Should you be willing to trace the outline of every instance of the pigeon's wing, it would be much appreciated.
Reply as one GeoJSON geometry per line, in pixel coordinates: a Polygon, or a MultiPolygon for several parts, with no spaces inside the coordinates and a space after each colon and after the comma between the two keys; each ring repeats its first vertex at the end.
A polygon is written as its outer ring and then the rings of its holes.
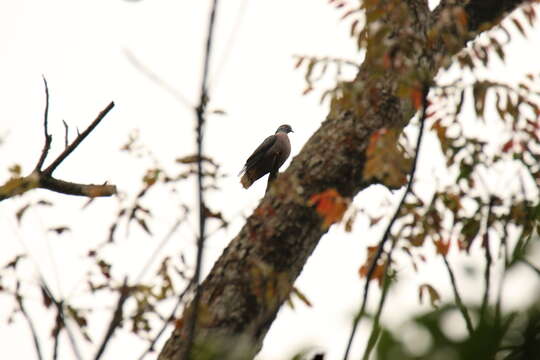
{"type": "Polygon", "coordinates": [[[263,158],[266,153],[272,146],[276,141],[276,135],[271,135],[264,140],[251,155],[247,160],[243,168],[240,172],[239,175],[247,171],[254,166],[257,162],[263,158]]]}

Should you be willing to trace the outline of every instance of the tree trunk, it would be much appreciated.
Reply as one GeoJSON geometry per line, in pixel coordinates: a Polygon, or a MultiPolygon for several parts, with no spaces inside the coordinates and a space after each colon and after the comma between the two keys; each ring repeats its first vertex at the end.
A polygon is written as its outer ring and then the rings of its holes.
{"type": "MultiPolygon", "coordinates": [[[[364,0],[368,16],[366,57],[354,81],[340,84],[332,102],[329,115],[295,158],[288,169],[278,177],[239,233],[224,251],[201,286],[201,294],[196,326],[195,347],[190,358],[250,359],[261,349],[262,342],[280,307],[287,298],[304,265],[329,226],[312,205],[311,197],[333,187],[344,199],[350,199],[375,181],[364,179],[365,151],[371,135],[382,128],[401,128],[406,125],[417,107],[414,94],[431,83],[438,70],[474,36],[498,23],[504,15],[526,0],[445,0],[431,13],[427,6],[427,0],[364,0]],[[407,95],[403,96],[403,88],[408,89],[407,95]]],[[[188,306],[159,356],[159,360],[182,359],[185,352],[189,319],[192,313],[192,306],[188,306]]]]}

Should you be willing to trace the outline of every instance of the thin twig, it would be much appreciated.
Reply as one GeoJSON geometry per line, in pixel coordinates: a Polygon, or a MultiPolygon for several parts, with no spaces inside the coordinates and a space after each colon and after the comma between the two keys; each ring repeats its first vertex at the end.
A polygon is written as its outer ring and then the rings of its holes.
{"type": "Polygon", "coordinates": [[[43,78],[45,89],[45,96],[46,94],[45,102],[46,100],[45,107],[43,121],[44,134],[45,140],[43,149],[34,171],[40,171],[50,149],[51,144],[52,140],[52,136],[48,132],[48,123],[49,101],[49,91],[47,81],[44,75],[43,78]]]}
{"type": "Polygon", "coordinates": [[[392,280],[390,276],[390,268],[392,260],[392,254],[397,242],[397,238],[392,242],[392,246],[388,253],[387,257],[387,261],[385,267],[382,293],[379,302],[376,314],[373,322],[372,331],[368,340],[368,343],[364,352],[363,360],[368,360],[370,356],[371,352],[374,348],[380,334],[380,319],[391,283],[392,280]]]}
{"type": "Polygon", "coordinates": [[[31,318],[26,311],[26,310],[23,303],[23,299],[21,295],[16,293],[15,297],[19,306],[19,308],[21,312],[25,318],[27,322],[31,332],[33,340],[37,358],[40,360],[44,359],[43,358],[40,343],[38,335],[32,320],[31,318]]]}
{"type": "Polygon", "coordinates": [[[64,126],[65,132],[65,140],[64,138],[65,148],[67,148],[69,144],[68,134],[69,136],[69,129],[68,125],[65,120],[62,120],[64,126]]]}
{"type": "Polygon", "coordinates": [[[538,275],[540,276],[540,269],[531,263],[531,262],[524,258],[522,258],[518,261],[520,261],[526,265],[531,269],[538,275]]]}
{"type": "Polygon", "coordinates": [[[182,218],[178,218],[175,223],[166,235],[162,240],[157,246],[136,278],[134,283],[136,284],[141,283],[142,279],[149,269],[153,263],[159,253],[163,248],[169,241],[182,223],[182,222],[186,220],[187,212],[182,218]]]}
{"type": "Polygon", "coordinates": [[[169,93],[174,97],[182,104],[188,108],[192,108],[193,106],[187,98],[181,93],[156,74],[143,64],[139,60],[130,50],[124,48],[124,53],[133,66],[136,67],[139,71],[145,75],[152,81],[169,93]]]}
{"type": "Polygon", "coordinates": [[[114,102],[110,102],[105,109],[101,111],[94,121],[89,125],[87,129],[80,134],[49,166],[42,172],[50,177],[54,171],[84,140],[104,118],[108,113],[115,106],[114,102]]]}
{"type": "Polygon", "coordinates": [[[73,351],[74,355],[77,360],[83,360],[78,346],[75,340],[75,338],[66,320],[64,312],[64,306],[63,301],[58,301],[54,296],[43,278],[40,279],[42,289],[55,306],[59,317],[63,323],[65,329],[73,351]]]}
{"type": "Polygon", "coordinates": [[[231,52],[233,48],[242,23],[242,21],[245,16],[246,11],[248,3],[248,0],[242,0],[241,4],[239,5],[239,9],[236,15],[233,28],[226,42],[225,41],[224,51],[221,55],[221,58],[217,66],[215,71],[211,77],[210,82],[215,89],[219,80],[222,72],[224,68],[230,57],[231,52]]]}
{"type": "Polygon", "coordinates": [[[492,208],[494,204],[494,198],[490,197],[487,213],[486,223],[484,237],[483,241],[483,245],[485,252],[486,265],[484,273],[485,286],[482,304],[481,307],[481,319],[485,319],[487,308],[489,302],[489,298],[491,278],[491,272],[492,258],[489,241],[489,230],[490,220],[492,213],[492,208]]]}
{"type": "Polygon", "coordinates": [[[385,230],[383,236],[378,245],[377,250],[368,270],[366,277],[366,282],[364,288],[364,292],[360,311],[353,320],[353,324],[352,328],[344,356],[344,360],[347,360],[349,355],[352,344],[361,318],[364,316],[366,307],[370,285],[370,281],[373,275],[378,262],[384,250],[384,246],[389,237],[392,227],[397,219],[399,218],[399,214],[405,202],[407,195],[411,192],[414,181],[420,147],[422,140],[428,102],[427,98],[429,91],[429,85],[424,85],[422,92],[422,111],[419,119],[420,123],[419,131],[416,144],[416,151],[414,156],[410,173],[410,177],[407,186],[398,206],[385,230]]]}
{"type": "Polygon", "coordinates": [[[168,318],[164,321],[163,325],[154,338],[153,338],[148,347],[140,356],[137,360],[143,360],[150,352],[154,351],[154,347],[157,342],[166,329],[169,325],[176,317],[176,313],[182,302],[185,296],[189,291],[193,284],[191,280],[182,293],[179,295],[176,303],[168,318]]]}
{"type": "Polygon", "coordinates": [[[192,316],[189,317],[188,322],[187,343],[182,358],[188,359],[189,357],[195,336],[197,318],[200,299],[200,288],[199,284],[201,271],[205,237],[205,228],[206,220],[203,181],[203,141],[206,105],[208,101],[207,84],[214,29],[218,0],[213,0],[208,27],[207,37],[203,67],[203,72],[201,84],[199,104],[195,110],[197,119],[197,179],[198,195],[199,217],[199,235],[197,245],[197,253],[195,271],[193,281],[196,287],[195,292],[195,296],[192,305],[192,316]]]}
{"type": "Polygon", "coordinates": [[[93,360],[99,360],[103,354],[109,342],[112,338],[116,330],[120,325],[123,319],[123,308],[126,301],[130,296],[130,288],[128,285],[128,280],[126,276],[120,289],[120,293],[115,310],[109,324],[108,328],[106,332],[99,348],[93,360]]]}
{"type": "Polygon", "coordinates": [[[470,335],[472,335],[474,330],[473,329],[472,322],[467,309],[464,304],[462,300],[458,290],[457,285],[453,271],[445,255],[443,255],[443,259],[448,271],[453,290],[456,303],[465,320],[467,329],[470,335]]]}
{"type": "Polygon", "coordinates": [[[55,334],[53,344],[53,360],[57,360],[58,356],[59,338],[59,330],[58,333],[55,334]]]}

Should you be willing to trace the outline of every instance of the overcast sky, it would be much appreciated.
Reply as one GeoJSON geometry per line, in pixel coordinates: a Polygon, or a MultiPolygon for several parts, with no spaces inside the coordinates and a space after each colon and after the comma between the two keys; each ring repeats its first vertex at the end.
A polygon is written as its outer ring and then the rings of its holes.
{"type": "MultiPolygon", "coordinates": [[[[135,159],[119,150],[134,130],[139,132],[141,140],[165,168],[173,168],[174,159],[193,153],[195,120],[189,104],[197,104],[209,5],[210,1],[35,0],[1,1],[0,7],[0,136],[4,141],[0,148],[0,182],[9,178],[7,167],[20,163],[25,174],[33,169],[43,145],[42,119],[44,104],[43,74],[48,80],[50,92],[50,130],[54,137],[52,156],[63,149],[63,119],[69,124],[75,137],[75,128],[83,129],[112,99],[117,104],[96,131],[57,171],[57,176],[66,180],[92,183],[113,182],[127,198],[140,188],[142,174],[153,162],[135,159]],[[167,83],[169,91],[149,79],[129,58],[136,60],[167,83]]],[[[205,152],[218,162],[227,177],[221,181],[221,191],[209,195],[209,205],[233,221],[228,231],[219,232],[209,240],[205,265],[206,272],[264,194],[265,180],[244,191],[236,176],[246,158],[261,141],[283,123],[291,124],[292,158],[326,117],[328,104],[319,104],[321,92],[332,85],[333,76],[327,77],[312,94],[301,96],[305,86],[302,70],[294,70],[294,55],[330,56],[362,61],[354,42],[349,36],[349,23],[338,20],[342,14],[321,0],[228,1],[222,1],[218,11],[215,47],[210,80],[210,110],[223,110],[226,115],[210,115],[206,128],[205,152]]],[[[37,283],[37,269],[42,272],[58,296],[66,296],[80,304],[94,304],[87,297],[76,298],[89,263],[83,254],[105,239],[110,222],[118,209],[117,199],[99,199],[83,211],[79,210],[87,200],[39,191],[0,203],[0,264],[4,264],[16,254],[29,251],[34,265],[24,267],[24,279],[37,283]],[[54,201],[54,208],[35,208],[25,216],[22,227],[18,227],[13,213],[27,202],[44,198],[54,201]],[[73,231],[60,237],[47,231],[50,226],[71,225],[73,231]]],[[[259,359],[283,360],[305,345],[316,345],[332,359],[340,358],[346,346],[351,315],[358,307],[363,284],[356,272],[365,259],[365,246],[378,241],[377,232],[361,231],[367,220],[359,219],[356,232],[345,234],[341,225],[331,229],[308,262],[297,285],[315,305],[309,309],[298,302],[295,311],[285,307],[271,329],[259,359]]],[[[164,193],[151,195],[153,201],[164,204],[154,217],[154,242],[137,230],[106,255],[115,265],[115,277],[136,276],[151,252],[177,218],[179,206],[164,193]]],[[[392,292],[385,316],[388,323],[399,323],[407,312],[430,308],[417,304],[417,285],[427,281],[438,284],[444,299],[452,299],[445,272],[424,271],[417,275],[403,263],[399,275],[408,283],[392,292]]],[[[540,31],[531,29],[529,40],[517,39],[507,52],[508,65],[495,65],[487,72],[511,81],[519,72],[538,71],[540,31]]],[[[12,326],[5,323],[13,302],[0,295],[0,336],[4,354],[26,359],[34,357],[30,336],[20,316],[12,326]]],[[[379,187],[359,196],[356,203],[370,202],[375,212],[390,213],[397,195],[379,187]]],[[[146,344],[131,337],[121,337],[109,348],[107,359],[123,355],[138,356],[146,344]]],[[[178,252],[179,245],[192,249],[195,226],[187,223],[164,249],[163,254],[178,252]]],[[[194,203],[193,183],[187,183],[179,197],[186,203],[194,203]]],[[[426,154],[420,173],[429,174],[433,167],[426,154]]],[[[39,324],[44,325],[53,315],[36,312],[39,324]]],[[[473,288],[481,283],[471,278],[464,280],[463,288],[473,288]]],[[[361,335],[353,348],[353,357],[364,348],[361,335]]],[[[110,304],[99,305],[106,321],[110,304]]],[[[465,294],[464,299],[477,300],[480,294],[465,294]]],[[[51,328],[44,327],[39,333],[47,337],[51,328]]],[[[469,259],[457,259],[460,264],[473,262],[469,259]]],[[[516,298],[515,306],[526,303],[516,298]]],[[[95,334],[103,333],[96,325],[95,334]]],[[[50,354],[50,343],[44,353],[50,354]]],[[[71,356],[65,345],[65,356],[71,356]]]]}

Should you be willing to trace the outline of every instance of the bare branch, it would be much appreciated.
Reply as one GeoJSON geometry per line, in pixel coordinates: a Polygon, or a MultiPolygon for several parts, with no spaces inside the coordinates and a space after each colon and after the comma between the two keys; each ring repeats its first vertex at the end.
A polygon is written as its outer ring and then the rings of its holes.
{"type": "Polygon", "coordinates": [[[99,360],[103,354],[109,342],[112,338],[116,330],[120,325],[123,319],[123,308],[126,301],[130,296],[130,288],[127,284],[127,277],[126,277],[120,290],[120,295],[114,312],[109,324],[108,328],[96,354],[94,358],[95,360],[99,360]]]}
{"type": "Polygon", "coordinates": [[[49,166],[43,171],[43,173],[50,176],[59,165],[75,150],[103,119],[114,106],[114,102],[112,102],[103,110],[102,110],[95,120],[89,125],[87,129],[80,134],[49,166]]]}
{"type": "Polygon", "coordinates": [[[398,206],[385,230],[374,257],[368,269],[361,308],[359,312],[355,317],[353,321],[353,325],[344,356],[345,360],[348,358],[350,351],[359,323],[365,312],[371,280],[376,268],[378,262],[384,250],[384,246],[390,235],[392,227],[398,218],[407,196],[412,190],[417,164],[419,152],[423,135],[428,103],[427,98],[429,91],[429,86],[425,84],[422,93],[422,112],[420,118],[420,127],[416,145],[416,150],[410,173],[410,177],[407,186],[398,206]]]}
{"type": "Polygon", "coordinates": [[[150,343],[148,347],[140,356],[137,360],[143,360],[146,356],[150,352],[154,351],[154,347],[157,342],[166,329],[169,324],[175,319],[176,313],[182,302],[185,296],[190,290],[194,283],[191,280],[182,293],[179,295],[176,303],[168,318],[164,322],[162,327],[155,336],[150,343]]]}
{"type": "Polygon", "coordinates": [[[52,140],[52,136],[48,132],[48,122],[49,100],[49,91],[47,81],[44,75],[43,80],[44,82],[46,99],[43,124],[45,140],[43,149],[34,171],[41,171],[41,169],[49,151],[52,140]]]}
{"type": "Polygon", "coordinates": [[[41,360],[43,359],[39,338],[31,317],[27,313],[23,303],[23,299],[21,295],[16,293],[15,297],[19,306],[19,308],[21,312],[25,318],[27,322],[31,332],[33,340],[37,358],[41,360]]]}
{"type": "Polygon", "coordinates": [[[45,176],[40,179],[40,188],[47,189],[56,192],[69,195],[73,195],[91,197],[107,197],[116,194],[117,190],[115,185],[109,185],[105,184],[101,185],[89,184],[82,184],[64,181],[51,177],[45,176]]]}
{"type": "Polygon", "coordinates": [[[168,83],[161,78],[138,60],[138,58],[129,50],[125,48],[124,53],[133,66],[155,83],[166,91],[182,104],[188,108],[192,108],[193,106],[187,98],[181,93],[168,83]]]}
{"type": "MultiPolygon", "coordinates": [[[[111,102],[97,117],[84,132],[79,135],[45,170],[41,170],[48,153],[52,141],[52,137],[48,132],[48,121],[49,93],[47,83],[44,77],[46,93],[46,105],[44,119],[45,144],[39,160],[33,172],[24,177],[17,177],[9,179],[4,185],[0,186],[0,201],[22,194],[31,189],[40,188],[46,189],[64,194],[92,197],[97,197],[110,196],[116,194],[116,186],[104,184],[103,185],[85,184],[80,184],[57,179],[52,176],[53,171],[72,153],[103,119],[114,106],[114,102],[111,102]]],[[[64,121],[66,128],[66,144],[67,142],[67,126],[64,121]]]]}
{"type": "Polygon", "coordinates": [[[481,319],[485,319],[486,312],[489,301],[489,297],[491,278],[491,273],[492,257],[490,248],[489,235],[488,230],[489,232],[490,219],[492,214],[492,210],[494,203],[494,199],[495,198],[491,197],[488,207],[486,220],[486,224],[483,242],[482,245],[484,247],[485,253],[486,265],[484,275],[485,286],[482,304],[481,307],[481,319]]]}
{"type": "Polygon", "coordinates": [[[63,323],[75,357],[78,360],[83,360],[78,346],[76,342],[72,332],[66,320],[64,309],[64,301],[58,301],[54,296],[43,278],[40,279],[42,289],[55,306],[57,310],[57,315],[63,323]]]}
{"type": "Polygon", "coordinates": [[[197,179],[198,195],[199,217],[199,235],[197,245],[197,250],[195,270],[193,281],[195,285],[195,296],[192,304],[193,314],[188,318],[187,335],[187,342],[182,354],[182,358],[188,359],[191,351],[195,335],[199,304],[201,296],[201,292],[199,284],[200,280],[204,247],[206,219],[203,182],[203,143],[205,116],[206,107],[208,100],[207,85],[209,73],[209,67],[217,6],[219,0],[213,0],[208,26],[207,37],[203,67],[199,104],[195,110],[197,118],[197,179]]]}
{"type": "Polygon", "coordinates": [[[465,320],[467,329],[470,335],[472,335],[474,330],[470,316],[467,309],[464,304],[458,291],[454,273],[445,255],[443,255],[443,259],[446,266],[449,274],[454,295],[456,303],[465,320]]]}
{"type": "Polygon", "coordinates": [[[68,140],[69,131],[68,133],[69,129],[68,125],[63,119],[62,121],[64,126],[65,132],[65,148],[67,148],[69,144],[69,138],[68,140]]]}

